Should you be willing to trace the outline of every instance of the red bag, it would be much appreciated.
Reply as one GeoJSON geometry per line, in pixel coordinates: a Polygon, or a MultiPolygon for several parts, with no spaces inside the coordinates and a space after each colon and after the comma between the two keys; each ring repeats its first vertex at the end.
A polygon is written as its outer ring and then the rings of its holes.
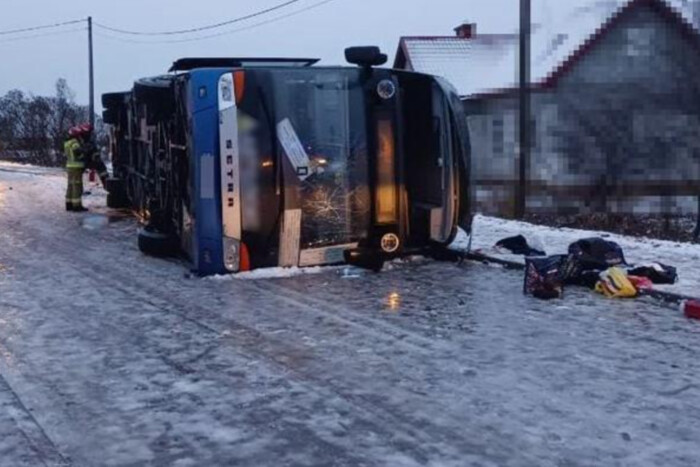
{"type": "Polygon", "coordinates": [[[687,318],[692,319],[700,320],[700,301],[688,301],[684,303],[684,313],[687,318]]]}

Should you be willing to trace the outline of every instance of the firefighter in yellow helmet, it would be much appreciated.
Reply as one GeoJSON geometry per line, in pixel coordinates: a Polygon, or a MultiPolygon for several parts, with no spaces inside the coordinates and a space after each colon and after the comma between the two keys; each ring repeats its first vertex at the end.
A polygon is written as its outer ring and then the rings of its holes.
{"type": "Polygon", "coordinates": [[[80,130],[77,126],[68,130],[69,137],[64,144],[64,151],[66,158],[67,181],[66,202],[66,210],[78,212],[85,211],[85,209],[82,205],[83,183],[83,172],[85,167],[84,156],[81,146],[80,137],[80,130]]]}

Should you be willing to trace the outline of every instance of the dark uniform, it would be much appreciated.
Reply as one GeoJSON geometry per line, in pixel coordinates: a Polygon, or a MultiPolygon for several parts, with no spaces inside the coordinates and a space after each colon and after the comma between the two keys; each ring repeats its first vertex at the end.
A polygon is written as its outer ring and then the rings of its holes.
{"type": "Polygon", "coordinates": [[[108,170],[101,157],[100,151],[92,141],[88,139],[81,144],[81,151],[85,156],[86,168],[96,171],[104,188],[106,188],[106,183],[108,176],[108,170]]]}
{"type": "Polygon", "coordinates": [[[85,166],[80,142],[76,137],[72,137],[65,142],[64,146],[64,150],[66,158],[67,181],[66,204],[66,210],[71,211],[83,211],[82,201],[83,187],[83,173],[85,166]]]}

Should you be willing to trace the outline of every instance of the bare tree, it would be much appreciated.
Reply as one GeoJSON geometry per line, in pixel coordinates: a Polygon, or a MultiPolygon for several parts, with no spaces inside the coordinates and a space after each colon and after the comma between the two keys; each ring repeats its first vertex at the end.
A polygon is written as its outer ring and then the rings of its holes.
{"type": "MultiPolygon", "coordinates": [[[[56,96],[46,97],[28,95],[18,90],[11,91],[0,98],[0,157],[8,158],[39,165],[63,165],[65,161],[62,148],[69,128],[88,120],[88,111],[86,106],[77,105],[74,100],[74,94],[64,79],[59,79],[56,84],[56,96]]],[[[96,136],[100,137],[104,132],[104,124],[97,118],[96,136]]]]}
{"type": "Polygon", "coordinates": [[[87,120],[86,108],[76,105],[74,101],[74,93],[68,85],[65,79],[62,78],[56,81],[56,94],[50,101],[52,110],[51,115],[51,124],[49,130],[49,136],[51,140],[52,148],[57,156],[57,164],[61,165],[65,162],[62,147],[69,129],[81,122],[87,120]]]}

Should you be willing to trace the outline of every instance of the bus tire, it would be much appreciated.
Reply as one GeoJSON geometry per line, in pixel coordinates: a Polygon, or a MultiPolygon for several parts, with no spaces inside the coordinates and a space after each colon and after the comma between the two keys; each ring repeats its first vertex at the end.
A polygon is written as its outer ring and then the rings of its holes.
{"type": "Polygon", "coordinates": [[[119,113],[118,109],[112,108],[108,108],[103,111],[102,115],[103,123],[106,124],[115,125],[119,123],[119,113]]]}
{"type": "Polygon", "coordinates": [[[138,246],[140,251],[148,256],[161,257],[171,257],[177,255],[177,250],[176,243],[171,235],[156,231],[148,228],[141,229],[138,234],[138,246]]]}
{"type": "Polygon", "coordinates": [[[107,93],[102,95],[102,103],[103,107],[107,109],[116,108],[121,108],[125,106],[126,100],[130,93],[131,92],[118,92],[114,93],[107,93]]]}

